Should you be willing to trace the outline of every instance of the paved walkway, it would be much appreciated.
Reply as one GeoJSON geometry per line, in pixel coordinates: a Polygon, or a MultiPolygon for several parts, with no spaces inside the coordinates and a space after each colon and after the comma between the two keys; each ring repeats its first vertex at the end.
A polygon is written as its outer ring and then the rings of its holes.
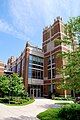
{"type": "MultiPolygon", "coordinates": [[[[38,120],[36,117],[36,115],[43,111],[44,111],[49,108],[53,107],[56,108],[54,107],[59,107],[59,105],[55,104],[57,102],[49,99],[42,98],[44,99],[40,98],[42,99],[38,98],[40,99],[35,99],[35,102],[31,104],[23,106],[7,106],[3,104],[0,104],[0,120],[38,120]]],[[[56,101],[59,102],[60,104],[60,101],[56,101]]],[[[65,100],[64,102],[66,102],[65,100]]]]}

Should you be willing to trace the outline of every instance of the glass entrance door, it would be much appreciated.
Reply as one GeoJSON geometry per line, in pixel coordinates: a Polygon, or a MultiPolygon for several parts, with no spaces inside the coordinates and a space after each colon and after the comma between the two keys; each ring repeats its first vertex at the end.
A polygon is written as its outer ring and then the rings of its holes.
{"type": "Polygon", "coordinates": [[[33,97],[41,97],[41,89],[35,88],[30,88],[30,96],[33,97]]]}

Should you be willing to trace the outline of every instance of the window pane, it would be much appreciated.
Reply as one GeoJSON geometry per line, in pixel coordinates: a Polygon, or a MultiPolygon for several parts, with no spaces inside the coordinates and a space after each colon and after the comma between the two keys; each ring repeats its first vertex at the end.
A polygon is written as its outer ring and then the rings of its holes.
{"type": "Polygon", "coordinates": [[[48,79],[51,79],[51,70],[48,70],[48,79]]]}
{"type": "Polygon", "coordinates": [[[32,70],[32,78],[36,78],[36,71],[34,70],[32,70]]]}
{"type": "Polygon", "coordinates": [[[32,69],[29,68],[28,75],[29,78],[32,78],[32,69]]]}
{"type": "Polygon", "coordinates": [[[43,79],[43,71],[41,71],[41,79],[43,79]]]}
{"type": "Polygon", "coordinates": [[[54,79],[55,75],[55,69],[52,69],[52,76],[54,79]]]}

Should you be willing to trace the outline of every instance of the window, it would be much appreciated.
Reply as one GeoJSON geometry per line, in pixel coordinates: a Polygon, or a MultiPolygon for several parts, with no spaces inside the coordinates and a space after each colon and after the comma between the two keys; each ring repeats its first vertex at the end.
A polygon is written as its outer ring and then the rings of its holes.
{"type": "Polygon", "coordinates": [[[36,78],[36,73],[35,69],[32,69],[32,78],[36,78]]]}
{"type": "Polygon", "coordinates": [[[28,77],[31,78],[39,79],[43,79],[43,71],[34,69],[29,68],[28,73],[28,77]]]}
{"type": "Polygon", "coordinates": [[[43,47],[44,54],[46,52],[47,52],[47,45],[43,47]]]}
{"type": "MultiPolygon", "coordinates": [[[[48,79],[51,79],[51,69],[49,70],[48,71],[48,79]]],[[[55,78],[55,69],[52,69],[52,74],[52,78],[55,78]]]]}
{"type": "Polygon", "coordinates": [[[41,71],[41,79],[43,79],[43,71],[41,71]]]}
{"type": "Polygon", "coordinates": [[[51,31],[51,36],[55,35],[54,34],[54,28],[52,28],[51,31]]]}
{"type": "Polygon", "coordinates": [[[41,64],[43,67],[43,58],[41,58],[41,64]]]}
{"type": "Polygon", "coordinates": [[[51,64],[51,59],[49,55],[48,60],[48,65],[51,64]]]}
{"type": "Polygon", "coordinates": [[[40,75],[40,71],[37,71],[37,78],[40,79],[41,78],[40,75]]]}
{"type": "Polygon", "coordinates": [[[29,58],[29,64],[28,77],[38,79],[43,79],[43,70],[42,72],[43,68],[43,58],[38,56],[32,55],[30,55],[29,58]]]}
{"type": "Polygon", "coordinates": [[[32,78],[32,69],[29,68],[28,75],[29,78],[32,78]]]}
{"type": "Polygon", "coordinates": [[[51,70],[48,70],[48,79],[51,79],[51,70]]]}
{"type": "Polygon", "coordinates": [[[52,63],[54,63],[54,56],[52,54],[52,63]]]}
{"type": "Polygon", "coordinates": [[[29,60],[33,61],[32,60],[32,55],[30,55],[29,58],[29,60]]]}
{"type": "Polygon", "coordinates": [[[52,78],[56,77],[55,76],[55,69],[52,69],[52,78]]]}
{"type": "Polygon", "coordinates": [[[43,58],[39,57],[40,56],[30,55],[29,58],[29,63],[38,64],[39,65],[43,65],[43,58]]]}

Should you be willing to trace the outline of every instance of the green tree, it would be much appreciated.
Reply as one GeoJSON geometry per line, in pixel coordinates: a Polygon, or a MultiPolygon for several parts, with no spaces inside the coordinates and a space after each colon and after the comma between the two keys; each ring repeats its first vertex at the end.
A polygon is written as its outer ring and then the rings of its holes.
{"type": "Polygon", "coordinates": [[[13,96],[19,96],[23,94],[24,92],[24,87],[22,78],[17,75],[19,74],[14,74],[16,73],[13,74],[9,77],[10,81],[9,87],[10,89],[10,95],[13,96]]]}
{"type": "Polygon", "coordinates": [[[80,41],[79,42],[80,39],[80,16],[77,17],[74,17],[70,18],[66,25],[65,26],[65,33],[67,34],[67,38],[66,36],[67,40],[69,40],[71,43],[71,45],[74,51],[75,43],[75,41],[76,37],[79,43],[80,41]]]}
{"type": "Polygon", "coordinates": [[[4,76],[0,76],[0,92],[3,96],[8,94],[9,90],[9,78],[7,76],[3,75],[4,76]]]}
{"type": "Polygon", "coordinates": [[[20,96],[24,94],[25,92],[22,78],[17,75],[19,74],[15,74],[14,72],[14,74],[7,76],[6,75],[0,76],[0,92],[3,96],[8,95],[10,96],[8,97],[13,96],[20,96]]]}
{"type": "Polygon", "coordinates": [[[63,59],[67,60],[66,61],[66,64],[62,67],[61,71],[60,71],[62,75],[62,81],[60,87],[66,90],[74,90],[75,93],[76,90],[80,90],[80,47],[78,43],[78,46],[75,48],[76,45],[75,40],[78,40],[77,44],[78,42],[79,44],[80,36],[80,15],[79,17],[71,18],[70,19],[67,23],[65,28],[65,32],[67,36],[61,41],[63,42],[70,45],[71,47],[72,45],[72,51],[64,52],[60,55],[64,58],[63,59]]]}
{"type": "Polygon", "coordinates": [[[64,89],[68,90],[72,90],[76,91],[76,90],[80,89],[80,51],[78,50],[75,51],[70,53],[64,53],[66,54],[62,56],[64,57],[65,56],[64,60],[66,57],[67,61],[67,62],[65,66],[64,65],[62,71],[61,69],[62,79],[63,79],[61,83],[61,87],[64,89]]]}

